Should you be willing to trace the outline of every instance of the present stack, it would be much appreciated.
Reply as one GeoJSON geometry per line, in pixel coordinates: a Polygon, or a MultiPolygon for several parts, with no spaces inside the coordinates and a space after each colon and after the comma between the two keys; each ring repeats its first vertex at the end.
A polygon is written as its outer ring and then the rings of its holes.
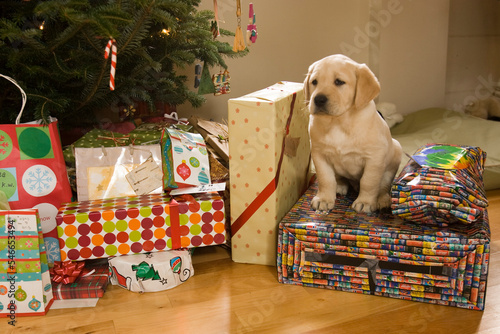
{"type": "Polygon", "coordinates": [[[277,262],[279,281],[283,283],[361,293],[477,310],[484,310],[490,248],[490,231],[486,209],[481,218],[471,224],[455,224],[448,227],[420,224],[382,213],[369,215],[356,213],[350,207],[356,195],[338,196],[335,208],[328,214],[317,213],[310,208],[310,203],[317,191],[316,183],[301,198],[280,223],[277,262]]]}
{"type": "Polygon", "coordinates": [[[392,188],[392,212],[404,219],[409,219],[424,224],[446,226],[456,223],[471,224],[483,218],[484,211],[488,204],[482,178],[486,153],[477,147],[470,147],[445,144],[429,144],[417,150],[394,182],[392,188]]]}

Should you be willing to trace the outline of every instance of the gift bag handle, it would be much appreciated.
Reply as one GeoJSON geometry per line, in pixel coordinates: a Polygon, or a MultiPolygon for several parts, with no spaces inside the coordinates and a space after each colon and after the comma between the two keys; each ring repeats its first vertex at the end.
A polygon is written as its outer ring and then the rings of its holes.
{"type": "Polygon", "coordinates": [[[16,119],[15,123],[16,125],[20,124],[20,120],[22,116],[23,111],[26,103],[27,98],[26,94],[22,88],[20,86],[13,78],[0,74],[0,77],[2,77],[6,79],[18,87],[21,92],[22,98],[22,104],[21,109],[16,119]]]}

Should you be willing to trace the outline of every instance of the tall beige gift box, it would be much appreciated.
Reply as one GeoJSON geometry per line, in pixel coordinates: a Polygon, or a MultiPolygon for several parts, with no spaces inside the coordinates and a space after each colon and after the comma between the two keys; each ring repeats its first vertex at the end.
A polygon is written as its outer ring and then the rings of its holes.
{"type": "Polygon", "coordinates": [[[307,176],[310,158],[310,147],[308,131],[308,122],[309,116],[305,103],[302,83],[281,82],[267,88],[238,98],[228,100],[230,179],[230,198],[232,259],[236,262],[269,265],[276,265],[276,255],[278,224],[307,188],[308,182],[307,176]]]}

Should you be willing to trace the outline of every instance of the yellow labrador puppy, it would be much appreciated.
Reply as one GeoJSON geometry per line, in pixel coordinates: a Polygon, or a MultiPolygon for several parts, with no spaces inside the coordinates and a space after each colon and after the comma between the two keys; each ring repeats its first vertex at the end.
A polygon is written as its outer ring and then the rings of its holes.
{"type": "Polygon", "coordinates": [[[311,152],[317,175],[319,189],[311,204],[314,210],[326,211],[334,208],[337,193],[345,196],[351,184],[359,193],[357,198],[351,206],[355,211],[369,213],[381,208],[390,207],[391,203],[390,188],[401,160],[402,150],[399,142],[392,138],[387,124],[378,113],[373,99],[380,93],[380,86],[375,76],[365,64],[359,64],[344,55],[332,55],[310,65],[304,84],[304,90],[310,113],[309,129],[311,144],[311,152]]]}

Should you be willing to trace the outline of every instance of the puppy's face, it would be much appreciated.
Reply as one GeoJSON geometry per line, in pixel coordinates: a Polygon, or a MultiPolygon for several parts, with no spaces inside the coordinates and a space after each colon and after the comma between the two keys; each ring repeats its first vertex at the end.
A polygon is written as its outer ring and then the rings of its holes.
{"type": "Polygon", "coordinates": [[[305,97],[309,105],[310,114],[325,114],[335,116],[339,116],[351,109],[361,109],[378,95],[380,91],[380,86],[376,78],[366,65],[356,63],[346,56],[340,55],[334,55],[322,59],[312,64],[309,68],[304,84],[305,97]]]}

